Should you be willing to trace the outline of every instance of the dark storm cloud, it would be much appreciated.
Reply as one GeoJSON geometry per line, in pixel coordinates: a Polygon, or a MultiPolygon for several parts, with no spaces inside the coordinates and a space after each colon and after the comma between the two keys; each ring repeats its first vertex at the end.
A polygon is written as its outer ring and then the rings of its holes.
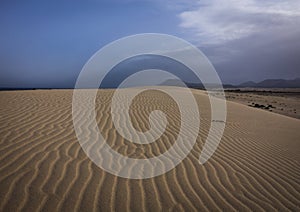
{"type": "Polygon", "coordinates": [[[273,30],[272,32],[252,36],[223,44],[216,45],[204,48],[204,51],[213,62],[222,79],[226,82],[237,83],[250,80],[257,81],[269,78],[283,78],[292,79],[300,76],[300,45],[299,38],[300,32],[295,32],[289,35],[286,35],[290,32],[288,31],[273,30]]]}

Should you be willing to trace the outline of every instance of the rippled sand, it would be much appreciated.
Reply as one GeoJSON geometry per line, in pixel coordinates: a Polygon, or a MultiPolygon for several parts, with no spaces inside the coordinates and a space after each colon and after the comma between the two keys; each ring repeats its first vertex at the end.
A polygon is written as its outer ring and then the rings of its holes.
{"type": "MultiPolygon", "coordinates": [[[[228,114],[224,135],[217,150],[210,160],[203,165],[199,165],[199,156],[206,138],[210,124],[210,108],[207,96],[201,91],[193,90],[200,108],[201,128],[196,144],[188,157],[174,169],[161,176],[144,180],[130,180],[114,176],[100,169],[85,155],[78,142],[73,128],[72,115],[72,90],[37,90],[33,91],[0,91],[0,211],[13,211],[17,210],[32,211],[40,210],[47,211],[130,211],[157,211],[174,210],[178,211],[241,210],[300,210],[300,120],[231,102],[227,102],[228,114]]],[[[112,148],[122,154],[135,158],[148,158],[163,153],[172,145],[180,126],[180,117],[177,105],[171,98],[158,91],[148,91],[138,96],[134,101],[130,112],[133,124],[137,130],[144,131],[149,128],[148,117],[152,110],[161,110],[166,113],[169,123],[166,131],[156,143],[145,145],[132,143],[123,139],[114,128],[110,114],[110,104],[113,90],[99,90],[96,105],[98,127],[112,148]]],[[[180,92],[186,91],[173,87],[180,92]]]]}

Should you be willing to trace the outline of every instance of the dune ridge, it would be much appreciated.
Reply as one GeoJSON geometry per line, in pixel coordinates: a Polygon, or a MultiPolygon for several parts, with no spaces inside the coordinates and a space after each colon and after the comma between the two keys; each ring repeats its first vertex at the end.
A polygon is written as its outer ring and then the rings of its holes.
{"type": "MultiPolygon", "coordinates": [[[[181,211],[242,210],[246,211],[277,210],[300,210],[300,120],[249,107],[228,101],[228,116],[225,131],[218,149],[205,165],[199,165],[199,156],[210,126],[210,108],[207,95],[203,91],[192,90],[199,106],[201,123],[198,138],[190,154],[174,169],[161,176],[144,180],[131,180],[117,177],[100,169],[85,155],[78,142],[73,128],[72,115],[72,90],[37,90],[33,91],[0,91],[0,211],[75,211],[181,211]]],[[[168,114],[169,125],[158,141],[147,145],[136,144],[123,139],[115,130],[110,114],[110,103],[114,90],[99,90],[96,102],[97,121],[99,129],[109,144],[115,151],[133,158],[144,158],[156,156],[166,151],[172,145],[180,127],[180,116],[175,102],[165,94],[155,91],[148,91],[137,96],[132,105],[130,113],[134,127],[141,132],[149,128],[148,117],[152,110],[160,109],[168,114]]],[[[88,115],[77,111],[75,120],[88,115]]],[[[180,92],[186,92],[181,88],[172,87],[180,92]]],[[[124,118],[120,112],[119,121],[124,118]]],[[[104,161],[112,165],[114,161],[104,161]]]]}

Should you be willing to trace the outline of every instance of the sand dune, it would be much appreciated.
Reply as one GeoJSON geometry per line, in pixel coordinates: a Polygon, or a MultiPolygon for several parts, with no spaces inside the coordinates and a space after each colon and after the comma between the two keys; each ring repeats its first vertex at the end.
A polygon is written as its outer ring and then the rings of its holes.
{"type": "MultiPolygon", "coordinates": [[[[72,90],[37,90],[33,91],[0,91],[0,211],[14,211],[18,210],[31,211],[41,210],[46,211],[147,211],[170,211],[251,210],[287,210],[300,211],[300,120],[235,103],[228,102],[228,115],[224,135],[217,150],[210,160],[203,165],[199,165],[199,156],[210,126],[210,108],[207,96],[201,91],[193,90],[200,108],[201,128],[196,144],[188,157],[174,169],[158,177],[142,180],[133,180],[117,177],[100,169],[85,155],[78,142],[73,128],[72,115],[72,90]]],[[[148,158],[163,153],[172,145],[180,127],[180,117],[176,103],[163,93],[156,91],[148,91],[138,96],[134,101],[130,112],[133,124],[137,130],[144,131],[149,128],[148,117],[151,111],[159,109],[166,112],[169,123],[165,133],[154,143],[145,145],[132,143],[123,139],[114,128],[110,114],[110,104],[113,90],[99,90],[96,105],[98,127],[110,146],[121,154],[136,158],[148,158]]],[[[79,111],[78,116],[87,116],[79,111]]],[[[174,87],[179,92],[185,91],[174,87]]]]}

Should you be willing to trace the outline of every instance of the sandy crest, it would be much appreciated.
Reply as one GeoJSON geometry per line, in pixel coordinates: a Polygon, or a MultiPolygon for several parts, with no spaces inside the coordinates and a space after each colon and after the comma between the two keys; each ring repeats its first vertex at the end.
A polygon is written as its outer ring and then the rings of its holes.
{"type": "MultiPolygon", "coordinates": [[[[228,102],[228,116],[224,135],[216,152],[206,164],[200,165],[198,159],[210,125],[210,109],[207,96],[202,92],[197,90],[193,91],[199,105],[201,118],[201,128],[196,144],[188,157],[174,169],[163,175],[145,180],[131,180],[118,177],[105,172],[92,163],[80,147],[73,128],[72,117],[72,90],[37,90],[33,91],[0,91],[0,211],[35,211],[39,210],[48,211],[147,211],[161,211],[170,210],[175,211],[246,210],[291,210],[295,211],[300,209],[300,120],[231,102],[228,102]]],[[[158,91],[148,91],[138,96],[133,103],[131,112],[133,124],[138,130],[144,131],[149,128],[147,120],[151,110],[160,109],[167,113],[170,125],[160,139],[153,144],[139,145],[125,140],[115,131],[110,115],[110,101],[114,90],[99,90],[96,105],[98,127],[111,147],[120,153],[135,158],[145,158],[160,154],[168,149],[172,144],[180,126],[180,118],[176,104],[171,98],[158,91]]],[[[182,92],[180,88],[172,88],[182,92]]]]}

